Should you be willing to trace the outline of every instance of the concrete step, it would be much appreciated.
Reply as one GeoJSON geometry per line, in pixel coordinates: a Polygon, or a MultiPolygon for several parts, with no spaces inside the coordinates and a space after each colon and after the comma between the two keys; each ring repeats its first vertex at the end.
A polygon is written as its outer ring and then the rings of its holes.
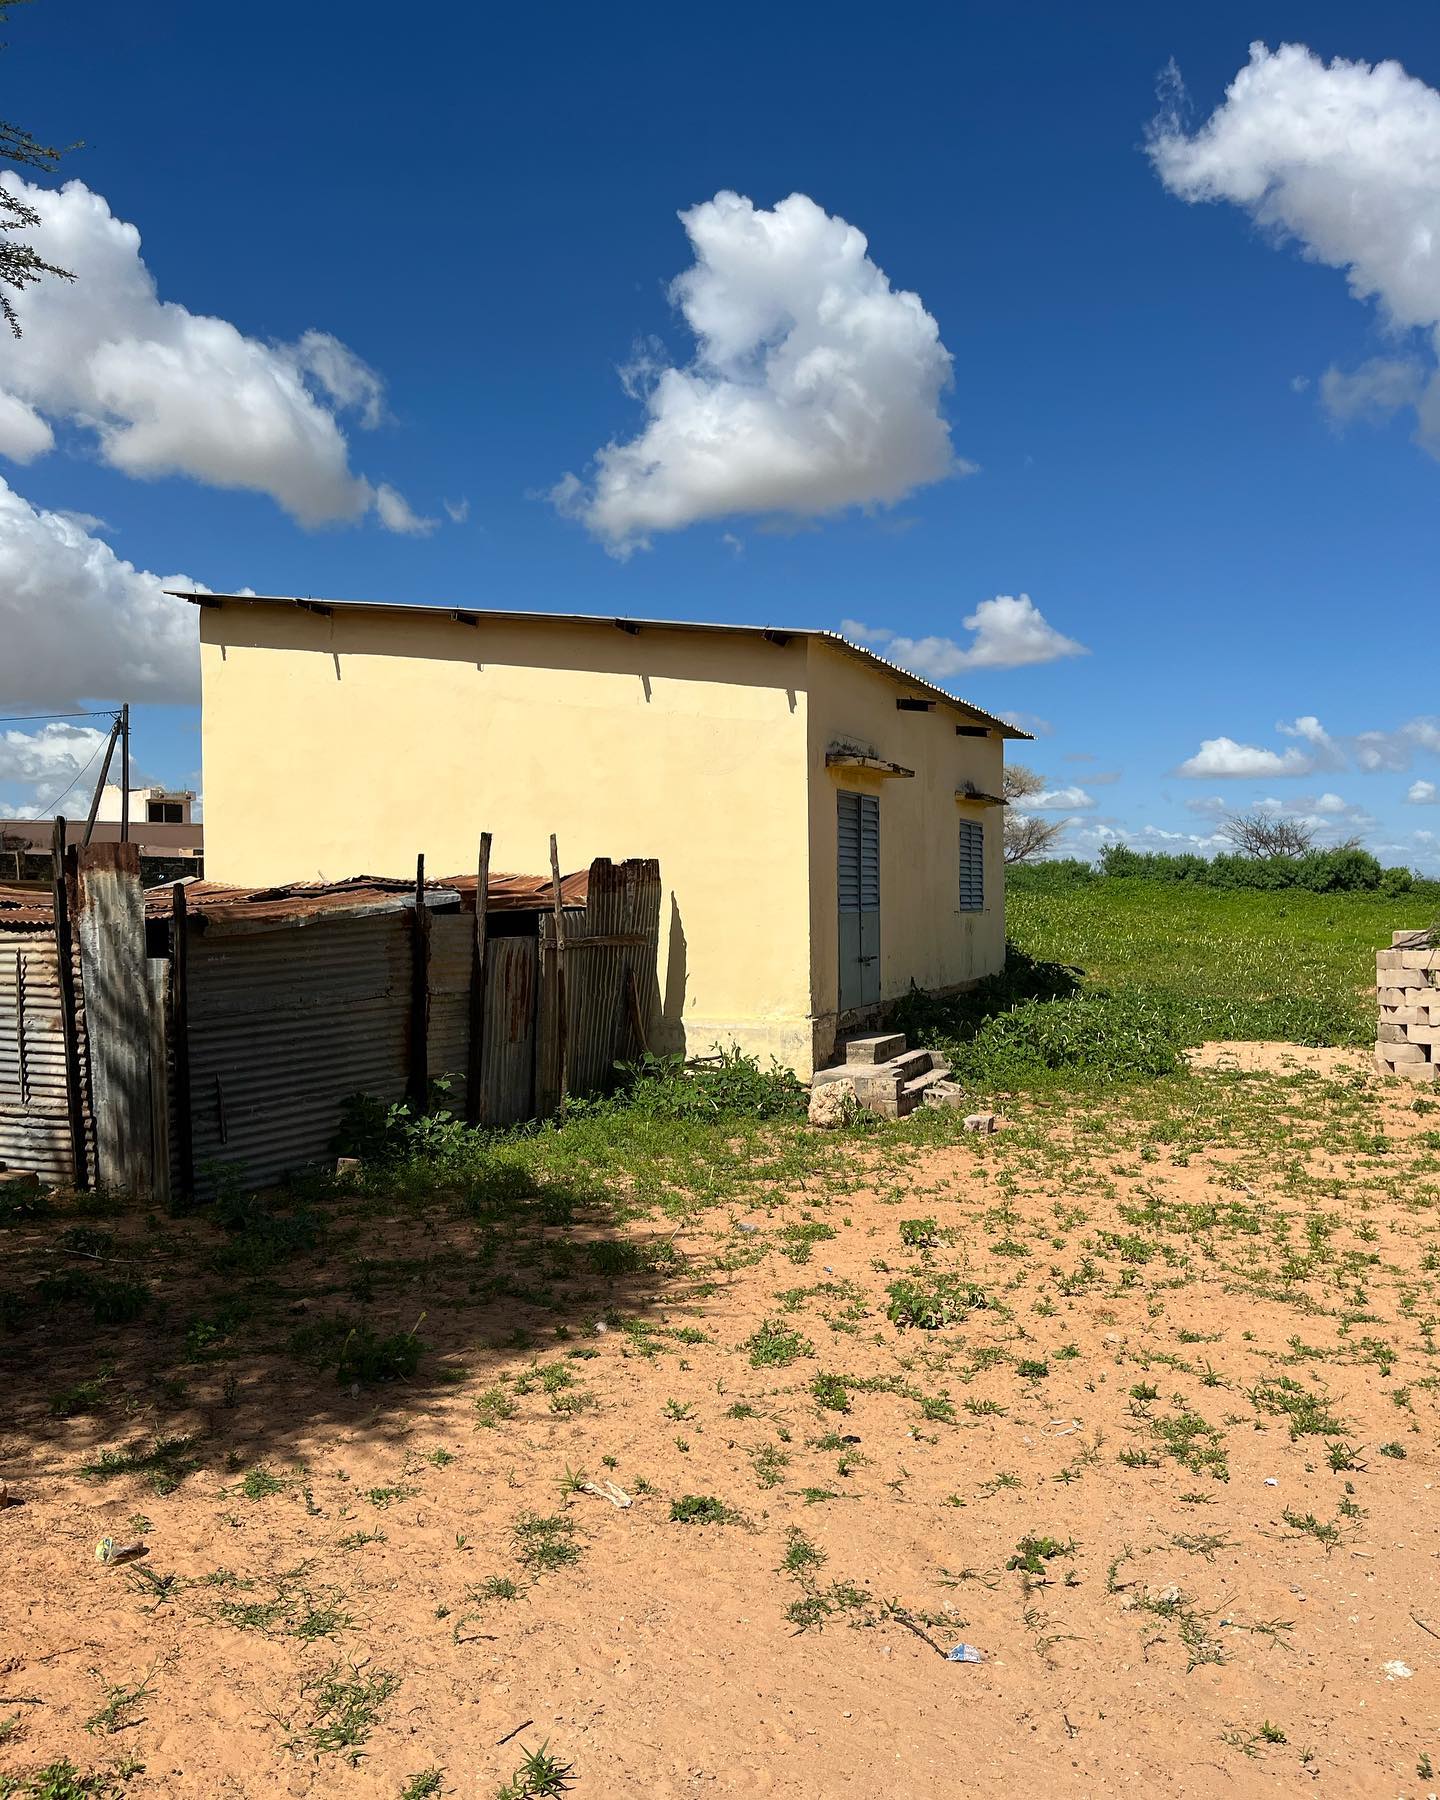
{"type": "Polygon", "coordinates": [[[938,1084],[950,1085],[946,1074],[938,1070],[930,1069],[905,1082],[901,1092],[923,1098],[926,1092],[938,1084]]]}
{"type": "Polygon", "coordinates": [[[906,1049],[906,1040],[903,1034],[891,1033],[856,1034],[843,1040],[844,1061],[849,1064],[873,1065],[887,1062],[903,1054],[906,1049]]]}
{"type": "Polygon", "coordinates": [[[931,1053],[923,1049],[910,1050],[889,1060],[884,1066],[888,1069],[892,1069],[906,1082],[930,1071],[934,1066],[931,1053]]]}

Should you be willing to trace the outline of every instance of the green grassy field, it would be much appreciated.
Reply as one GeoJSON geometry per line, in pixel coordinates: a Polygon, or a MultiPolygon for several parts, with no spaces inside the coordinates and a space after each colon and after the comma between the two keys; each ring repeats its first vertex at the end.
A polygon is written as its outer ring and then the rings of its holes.
{"type": "Polygon", "coordinates": [[[1396,898],[1370,893],[1231,890],[1136,878],[1075,879],[1044,865],[1014,872],[1007,900],[1011,952],[1005,971],[968,993],[940,1000],[916,993],[894,1008],[894,1023],[919,1044],[946,1052],[959,1079],[977,1092],[1083,1080],[1134,1081],[1177,1073],[1184,1049],[1212,1040],[1284,1041],[1307,1045],[1364,1045],[1374,1038],[1374,952],[1389,945],[1394,930],[1427,927],[1440,918],[1440,889],[1431,884],[1396,898]]]}
{"type": "Polygon", "coordinates": [[[1304,1043],[1362,1044],[1374,1038],[1374,952],[1389,944],[1392,931],[1431,925],[1440,909],[1423,893],[1387,898],[1369,894],[1229,891],[1120,878],[1050,890],[1021,871],[1012,875],[1007,899],[1010,935],[1019,948],[1039,959],[1071,964],[1083,971],[1082,990],[1152,997],[1183,1018],[1188,1037],[1287,1039],[1304,1043]]]}

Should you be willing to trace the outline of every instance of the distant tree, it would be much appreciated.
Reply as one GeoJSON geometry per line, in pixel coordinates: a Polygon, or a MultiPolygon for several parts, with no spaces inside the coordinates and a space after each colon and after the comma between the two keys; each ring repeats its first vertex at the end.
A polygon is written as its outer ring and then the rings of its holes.
{"type": "Polygon", "coordinates": [[[1026,765],[1007,762],[1003,776],[1003,797],[1006,803],[1003,832],[1005,864],[1014,864],[1037,858],[1049,850],[1061,836],[1065,822],[1061,820],[1045,820],[1035,814],[1017,810],[1015,802],[1042,792],[1045,786],[1044,779],[1026,765]]]}
{"type": "MultiPolygon", "coordinates": [[[[45,275],[73,281],[73,274],[43,259],[32,245],[16,242],[4,235],[40,226],[42,217],[36,209],[0,186],[0,313],[17,339],[22,335],[18,317],[9,290],[19,293],[45,275]]],[[[39,143],[27,130],[0,119],[0,159],[54,174],[64,151],[39,143]]],[[[13,7],[29,0],[0,0],[0,24],[4,23],[13,7]]]]}
{"type": "Polygon", "coordinates": [[[1240,854],[1262,858],[1295,857],[1307,854],[1315,847],[1315,834],[1313,828],[1301,821],[1260,813],[1248,815],[1235,815],[1226,820],[1221,832],[1240,854]]]}

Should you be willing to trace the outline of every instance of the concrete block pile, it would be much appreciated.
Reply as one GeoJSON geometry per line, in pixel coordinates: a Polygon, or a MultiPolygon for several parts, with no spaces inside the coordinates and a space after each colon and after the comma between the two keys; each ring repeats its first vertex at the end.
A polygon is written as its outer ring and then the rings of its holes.
{"type": "Polygon", "coordinates": [[[1390,949],[1377,952],[1377,979],[1379,1019],[1375,1065],[1381,1074],[1423,1083],[1440,1083],[1440,948],[1429,945],[1429,931],[1395,932],[1390,949]]]}

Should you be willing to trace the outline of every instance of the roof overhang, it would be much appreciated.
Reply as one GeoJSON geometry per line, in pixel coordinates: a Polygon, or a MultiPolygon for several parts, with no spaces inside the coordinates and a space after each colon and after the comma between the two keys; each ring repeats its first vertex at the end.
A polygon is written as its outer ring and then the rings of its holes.
{"type": "Polygon", "coordinates": [[[250,594],[225,594],[166,589],[169,595],[205,609],[274,607],[308,612],[326,617],[378,616],[429,617],[475,628],[488,622],[608,627],[636,637],[647,631],[719,634],[751,637],[783,650],[794,641],[816,640],[944,707],[964,719],[986,725],[1004,740],[1029,741],[1031,735],[830,630],[635,618],[515,609],[477,608],[250,594]]]}
{"type": "Polygon", "coordinates": [[[883,779],[914,777],[914,770],[878,757],[836,746],[826,751],[826,768],[840,768],[864,773],[883,779]]]}

